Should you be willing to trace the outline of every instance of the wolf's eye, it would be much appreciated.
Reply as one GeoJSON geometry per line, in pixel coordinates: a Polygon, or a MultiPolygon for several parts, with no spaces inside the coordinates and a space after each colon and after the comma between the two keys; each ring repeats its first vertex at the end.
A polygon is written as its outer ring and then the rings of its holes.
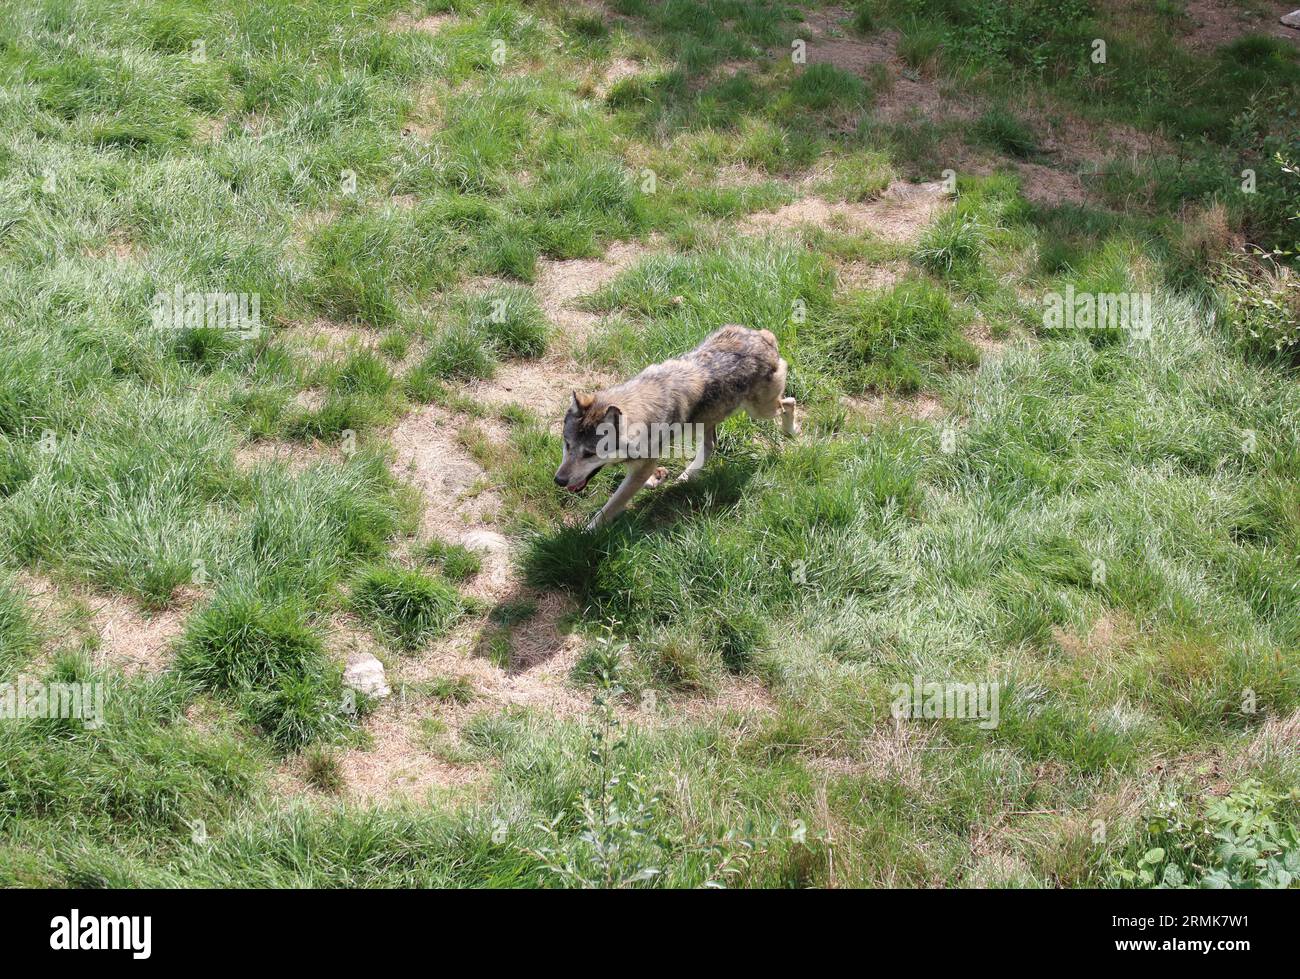
{"type": "Polygon", "coordinates": [[[585,447],[582,451],[582,458],[590,458],[595,456],[596,452],[593,450],[585,447]]]}

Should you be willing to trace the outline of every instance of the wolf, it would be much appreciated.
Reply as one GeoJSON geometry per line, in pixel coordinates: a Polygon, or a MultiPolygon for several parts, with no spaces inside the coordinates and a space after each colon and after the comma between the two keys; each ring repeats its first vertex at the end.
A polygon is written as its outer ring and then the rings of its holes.
{"type": "Polygon", "coordinates": [[[625,479],[587,526],[591,530],[614,519],[642,486],[655,487],[667,474],[658,461],[699,441],[695,456],[678,478],[687,481],[700,472],[715,449],[717,425],[742,408],[755,419],[781,418],[784,433],[796,435],[795,399],[784,395],[788,368],[772,332],[731,324],[719,328],[688,354],[650,366],[626,382],[589,394],[574,393],[563,423],[564,456],[554,478],[556,484],[572,492],[580,492],[599,469],[612,464],[626,466],[625,479]]]}

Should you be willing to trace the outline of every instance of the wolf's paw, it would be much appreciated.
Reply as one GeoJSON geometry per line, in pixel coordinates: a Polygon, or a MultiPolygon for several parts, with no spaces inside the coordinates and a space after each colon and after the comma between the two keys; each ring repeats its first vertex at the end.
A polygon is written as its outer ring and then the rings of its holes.
{"type": "Polygon", "coordinates": [[[646,488],[653,488],[659,485],[667,476],[667,469],[664,467],[658,467],[646,482],[645,485],[646,488]]]}
{"type": "Polygon", "coordinates": [[[688,467],[677,477],[677,482],[682,483],[692,480],[702,470],[688,467]]]}

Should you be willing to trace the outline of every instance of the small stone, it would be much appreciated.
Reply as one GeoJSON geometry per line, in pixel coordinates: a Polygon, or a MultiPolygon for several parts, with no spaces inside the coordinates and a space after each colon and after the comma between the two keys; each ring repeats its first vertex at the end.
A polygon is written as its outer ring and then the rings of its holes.
{"type": "Polygon", "coordinates": [[[1296,10],[1279,18],[1282,24],[1291,28],[1300,29],[1300,10],[1296,10]]]}
{"type": "Polygon", "coordinates": [[[386,681],[384,667],[381,661],[371,654],[360,653],[350,656],[343,677],[344,685],[369,697],[383,698],[391,695],[391,690],[386,681]]]}

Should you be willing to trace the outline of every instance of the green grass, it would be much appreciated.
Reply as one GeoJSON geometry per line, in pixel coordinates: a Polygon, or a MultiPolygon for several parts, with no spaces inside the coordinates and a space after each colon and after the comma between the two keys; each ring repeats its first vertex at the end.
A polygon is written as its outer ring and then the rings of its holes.
{"type": "Polygon", "coordinates": [[[7,678],[31,656],[40,646],[39,635],[33,618],[21,591],[6,583],[0,586],[0,678],[7,678]]]}
{"type": "MultiPolygon", "coordinates": [[[[1256,35],[1193,51],[1167,4],[972,0],[879,0],[843,8],[836,44],[899,44],[888,66],[796,65],[790,44],[828,11],[763,0],[615,0],[611,13],[554,4],[308,0],[79,4],[39,0],[0,13],[0,679],[103,683],[105,724],[41,718],[0,723],[0,884],[24,886],[1147,886],[1159,882],[1284,883],[1295,855],[1297,762],[1278,740],[1300,706],[1295,654],[1300,647],[1300,434],[1294,286],[1300,68],[1293,44],[1256,35]],[[647,491],[609,528],[580,530],[619,479],[606,470],[579,496],[554,486],[559,419],[482,395],[500,370],[627,375],[686,350],[729,321],[774,331],[804,425],[796,440],[741,415],[722,425],[717,454],[697,480],[647,491]],[[937,181],[957,170],[956,197],[905,241],[842,226],[741,231],[745,216],[814,195],[857,208],[899,179],[937,181]],[[402,804],[350,801],[341,750],[368,751],[368,715],[401,721],[437,763],[472,768],[474,785],[402,804]],[[471,491],[416,493],[391,442],[417,404],[437,404],[484,473],[471,491]],[[101,598],[184,619],[163,672],[126,674],[91,627],[101,598]],[[1046,329],[1044,298],[1064,290],[1152,296],[1151,336],[1046,329]],[[990,729],[952,718],[895,723],[893,686],[924,681],[999,684],[1000,722],[990,729]],[[572,303],[595,317],[580,337],[564,336],[545,291],[560,262],[600,259],[613,241],[643,245],[647,253],[572,303]],[[154,297],[177,289],[258,296],[262,330],[250,338],[211,323],[155,324],[154,297]],[[392,651],[393,701],[377,704],[344,689],[341,622],[361,625],[392,651]],[[519,574],[506,592],[449,528],[481,491],[519,574]],[[1080,182],[1083,203],[1027,193],[1042,167],[1080,182]],[[880,107],[915,84],[974,111],[880,107]],[[1266,854],[1261,867],[1207,846],[1206,828],[1266,854]],[[569,677],[564,710],[513,695],[569,677]],[[395,17],[454,12],[440,32],[397,28],[395,17]],[[1271,266],[1235,248],[1240,241],[1283,252],[1271,266]],[[248,462],[261,443],[287,450],[288,461],[248,462]],[[446,537],[415,542],[422,508],[446,537]],[[310,804],[286,803],[282,786],[297,777],[310,804]],[[960,165],[963,146],[988,163],[988,177],[960,165]],[[1106,63],[1089,59],[1093,38],[1107,38],[1106,63]]],[[[443,460],[420,457],[426,486],[443,475],[443,460]]]]}
{"type": "Polygon", "coordinates": [[[243,713],[273,744],[291,750],[331,734],[343,723],[341,669],[326,656],[318,632],[311,626],[302,610],[293,604],[273,604],[249,594],[225,593],[192,619],[175,663],[179,675],[200,689],[233,697],[243,713]]]}
{"type": "Polygon", "coordinates": [[[455,589],[443,582],[419,572],[394,568],[375,567],[365,569],[351,585],[351,606],[356,613],[371,624],[381,635],[392,639],[400,648],[409,651],[444,634],[464,610],[463,602],[455,589]]]}
{"type": "Polygon", "coordinates": [[[425,562],[436,566],[450,582],[463,582],[473,578],[482,570],[482,559],[478,554],[460,545],[448,544],[438,539],[433,539],[423,547],[422,557],[425,562]]]}

